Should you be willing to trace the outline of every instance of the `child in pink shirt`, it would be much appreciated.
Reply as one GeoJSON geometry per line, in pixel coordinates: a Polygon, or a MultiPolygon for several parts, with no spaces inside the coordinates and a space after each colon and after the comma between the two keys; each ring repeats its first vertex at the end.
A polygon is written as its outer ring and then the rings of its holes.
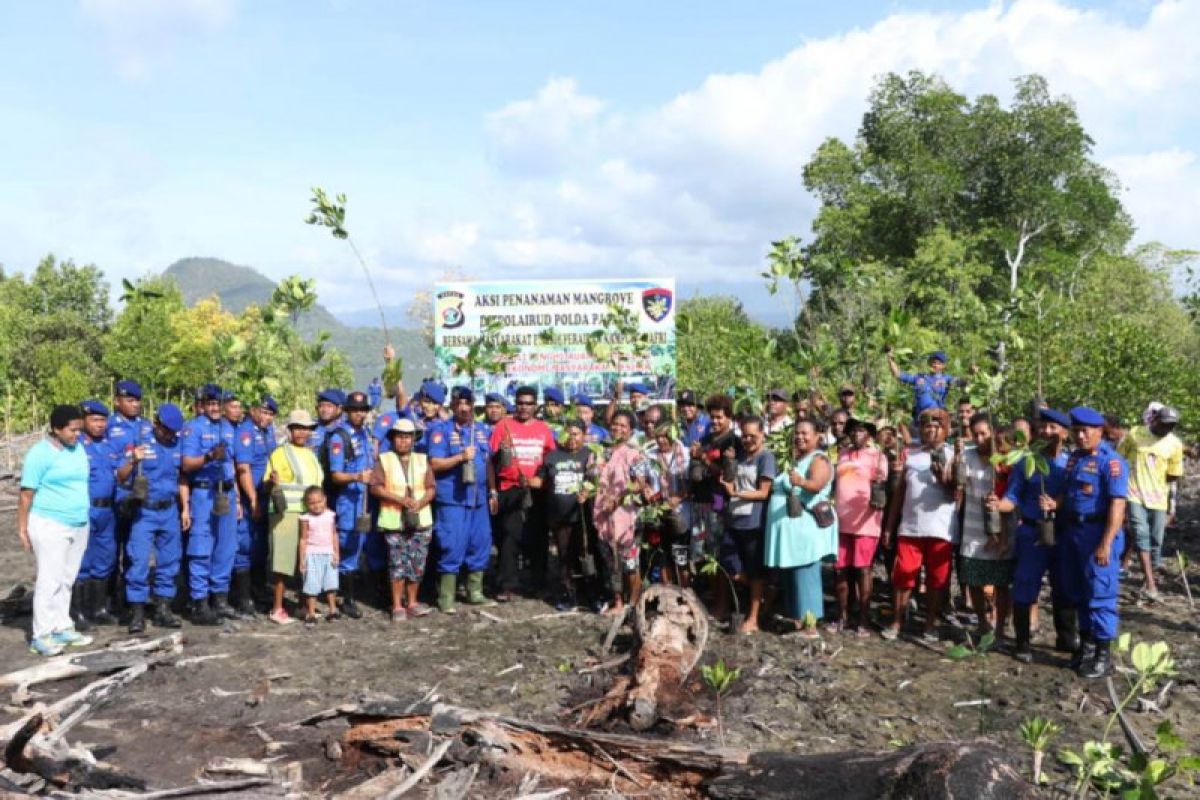
{"type": "Polygon", "coordinates": [[[336,602],[338,583],[339,544],[336,529],[334,511],[328,508],[326,496],[320,487],[312,486],[305,491],[304,500],[308,513],[300,515],[300,529],[298,562],[303,581],[303,592],[306,604],[306,625],[315,625],[317,620],[316,610],[317,596],[321,594],[325,595],[329,610],[326,618],[331,621],[339,617],[336,602]]]}

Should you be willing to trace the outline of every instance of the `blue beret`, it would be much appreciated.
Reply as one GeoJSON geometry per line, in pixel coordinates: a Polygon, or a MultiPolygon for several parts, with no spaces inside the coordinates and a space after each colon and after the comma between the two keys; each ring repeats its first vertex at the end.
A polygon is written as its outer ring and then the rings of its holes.
{"type": "Polygon", "coordinates": [[[580,393],[572,396],[572,403],[577,406],[593,407],[593,403],[591,399],[587,394],[580,393]]]}
{"type": "Polygon", "coordinates": [[[496,393],[487,393],[485,396],[485,403],[498,403],[506,406],[507,402],[503,395],[496,393]]]}
{"type": "Polygon", "coordinates": [[[560,405],[565,403],[565,398],[563,393],[558,387],[548,387],[543,390],[543,402],[554,402],[560,404],[560,405]]]}
{"type": "Polygon", "coordinates": [[[1071,427],[1071,419],[1068,414],[1056,409],[1048,408],[1042,408],[1039,412],[1039,418],[1042,420],[1056,423],[1061,426],[1067,428],[1071,427]]]}
{"type": "Polygon", "coordinates": [[[319,392],[317,396],[317,402],[329,402],[341,406],[345,399],[343,392],[335,388],[328,388],[319,392]]]}
{"type": "Polygon", "coordinates": [[[445,387],[436,381],[427,381],[423,382],[420,392],[421,396],[434,402],[440,405],[444,403],[446,396],[445,387]]]}
{"type": "Polygon", "coordinates": [[[139,384],[131,380],[121,380],[116,383],[115,390],[117,396],[129,396],[138,399],[142,399],[142,390],[139,384]]]}
{"type": "Polygon", "coordinates": [[[232,389],[227,389],[222,392],[221,397],[222,401],[238,400],[237,392],[232,389]]]}
{"type": "Polygon", "coordinates": [[[1072,425],[1095,427],[1102,427],[1105,421],[1103,415],[1099,412],[1089,407],[1080,406],[1070,409],[1070,418],[1072,425]]]}
{"type": "Polygon", "coordinates": [[[630,394],[637,393],[648,395],[650,394],[650,390],[644,383],[638,382],[627,384],[627,389],[630,394]]]}
{"type": "Polygon", "coordinates": [[[110,413],[109,409],[102,403],[97,400],[85,400],[80,405],[85,415],[101,415],[107,417],[110,413]]]}
{"type": "Polygon", "coordinates": [[[944,363],[948,361],[945,351],[938,350],[930,353],[928,357],[928,361],[938,360],[944,363]]]}
{"type": "Polygon", "coordinates": [[[278,413],[278,405],[276,400],[270,395],[265,395],[260,402],[259,406],[274,413],[278,413]]]}
{"type": "Polygon", "coordinates": [[[156,416],[159,422],[169,430],[175,433],[179,433],[184,426],[184,417],[182,412],[177,405],[167,403],[159,406],[156,416]]]}
{"type": "Polygon", "coordinates": [[[460,385],[453,388],[451,396],[454,401],[462,400],[466,400],[473,403],[475,399],[473,391],[469,387],[460,385]]]}
{"type": "Polygon", "coordinates": [[[199,387],[196,393],[196,398],[198,401],[217,400],[222,400],[222,390],[217,384],[208,383],[199,387]]]}

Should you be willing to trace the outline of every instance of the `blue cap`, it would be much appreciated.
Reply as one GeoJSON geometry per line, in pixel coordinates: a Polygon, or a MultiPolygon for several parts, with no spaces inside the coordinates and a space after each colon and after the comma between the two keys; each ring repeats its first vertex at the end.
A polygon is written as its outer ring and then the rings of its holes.
{"type": "Polygon", "coordinates": [[[485,394],[485,403],[496,403],[507,406],[507,402],[504,396],[495,392],[485,394]]]}
{"type": "Polygon", "coordinates": [[[445,402],[446,394],[445,387],[436,381],[426,380],[422,384],[419,395],[440,405],[445,402]]]}
{"type": "Polygon", "coordinates": [[[178,433],[184,428],[184,417],[182,412],[177,405],[166,403],[158,407],[156,416],[159,422],[166,428],[174,433],[178,433]]]}
{"type": "Polygon", "coordinates": [[[638,382],[628,384],[626,388],[630,394],[637,393],[648,395],[651,393],[649,388],[644,383],[638,382]]]}
{"type": "Polygon", "coordinates": [[[237,392],[232,389],[227,389],[222,392],[221,399],[223,401],[229,401],[238,399],[237,392]]]}
{"type": "Polygon", "coordinates": [[[1092,427],[1102,427],[1105,421],[1103,415],[1099,412],[1089,407],[1080,406],[1070,409],[1070,419],[1072,425],[1092,427]]]}
{"type": "Polygon", "coordinates": [[[117,396],[129,396],[138,399],[142,399],[142,390],[139,384],[131,380],[121,380],[116,383],[115,388],[115,392],[117,396]]]}
{"type": "Polygon", "coordinates": [[[1053,422],[1065,428],[1071,427],[1071,418],[1067,413],[1051,408],[1043,408],[1039,410],[1039,419],[1044,421],[1053,422]]]}
{"type": "Polygon", "coordinates": [[[222,400],[222,390],[218,385],[211,383],[207,383],[198,388],[196,394],[196,400],[200,401],[217,400],[222,400]]]}
{"type": "Polygon", "coordinates": [[[273,413],[278,413],[278,403],[271,395],[264,395],[259,404],[260,407],[270,411],[273,413]]]}
{"type": "Polygon", "coordinates": [[[110,413],[109,409],[102,403],[97,400],[91,399],[83,401],[80,405],[85,415],[101,415],[107,417],[110,413]]]}
{"type": "Polygon", "coordinates": [[[452,401],[465,400],[473,403],[475,399],[474,393],[469,387],[460,385],[453,388],[451,395],[452,401]]]}
{"type": "Polygon", "coordinates": [[[572,397],[572,403],[576,406],[580,406],[593,407],[593,403],[590,397],[586,394],[582,393],[578,393],[572,397]]]}
{"type": "Polygon", "coordinates": [[[930,353],[927,360],[930,361],[937,360],[945,363],[948,361],[947,356],[945,351],[938,350],[930,353]]]}
{"type": "Polygon", "coordinates": [[[558,387],[547,387],[543,389],[543,402],[548,403],[553,402],[561,405],[565,403],[565,398],[563,393],[558,387]]]}
{"type": "Polygon", "coordinates": [[[344,403],[345,397],[343,393],[340,389],[332,388],[328,388],[319,392],[317,396],[317,402],[329,402],[334,404],[340,406],[344,403]]]}

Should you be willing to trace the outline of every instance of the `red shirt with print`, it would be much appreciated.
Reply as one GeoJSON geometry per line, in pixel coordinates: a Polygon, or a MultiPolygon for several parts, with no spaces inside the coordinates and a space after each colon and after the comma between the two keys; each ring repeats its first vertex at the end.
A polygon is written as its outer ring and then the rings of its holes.
{"type": "Polygon", "coordinates": [[[534,477],[541,468],[545,455],[556,448],[554,436],[549,427],[540,420],[534,419],[524,422],[509,417],[500,421],[493,429],[490,440],[490,446],[493,452],[499,453],[503,446],[511,445],[516,456],[508,467],[498,468],[499,490],[503,491],[519,485],[521,474],[527,478],[534,477]]]}

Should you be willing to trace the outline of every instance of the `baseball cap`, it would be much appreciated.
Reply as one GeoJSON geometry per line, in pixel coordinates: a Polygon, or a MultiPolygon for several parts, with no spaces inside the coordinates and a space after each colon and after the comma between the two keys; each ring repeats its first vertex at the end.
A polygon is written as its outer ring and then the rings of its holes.
{"type": "Polygon", "coordinates": [[[928,361],[932,361],[936,360],[941,362],[946,363],[948,359],[945,351],[938,350],[931,352],[928,356],[928,361]]]}
{"type": "Polygon", "coordinates": [[[371,405],[365,393],[358,391],[352,391],[346,397],[342,405],[347,410],[369,410],[371,405]]]}
{"type": "Polygon", "coordinates": [[[99,415],[107,417],[110,413],[109,409],[102,403],[97,400],[92,399],[83,401],[80,406],[85,415],[99,415]]]}
{"type": "Polygon", "coordinates": [[[157,408],[156,418],[164,427],[174,433],[178,433],[184,428],[184,417],[182,412],[176,404],[166,403],[157,408]]]}
{"type": "Polygon", "coordinates": [[[115,394],[118,396],[128,396],[137,399],[142,399],[142,390],[140,386],[137,382],[130,380],[121,380],[116,383],[115,388],[115,394]]]}
{"type": "Polygon", "coordinates": [[[1167,424],[1178,424],[1180,417],[1178,410],[1170,406],[1165,406],[1157,412],[1157,418],[1160,423],[1167,424]]]}
{"type": "Polygon", "coordinates": [[[697,399],[694,391],[689,389],[681,391],[678,395],[676,403],[680,406],[693,406],[697,405],[697,399]]]}
{"type": "Polygon", "coordinates": [[[767,395],[768,400],[772,400],[787,401],[788,397],[786,391],[781,388],[774,388],[769,391],[767,395]]]}
{"type": "Polygon", "coordinates": [[[851,384],[842,384],[839,390],[839,395],[850,394],[856,394],[856,387],[851,384]]]}

